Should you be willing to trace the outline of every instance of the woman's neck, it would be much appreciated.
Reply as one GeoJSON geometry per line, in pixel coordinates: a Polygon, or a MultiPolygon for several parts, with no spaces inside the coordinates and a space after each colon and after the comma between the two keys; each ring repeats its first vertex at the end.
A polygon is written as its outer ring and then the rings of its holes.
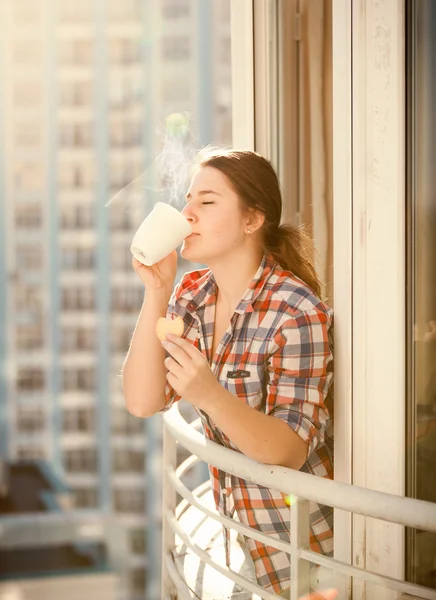
{"type": "Polygon", "coordinates": [[[212,272],[213,272],[218,289],[218,298],[220,303],[231,312],[234,312],[243,295],[251,283],[260,265],[263,255],[262,251],[238,254],[238,260],[235,260],[234,256],[230,257],[210,266],[212,272]]]}

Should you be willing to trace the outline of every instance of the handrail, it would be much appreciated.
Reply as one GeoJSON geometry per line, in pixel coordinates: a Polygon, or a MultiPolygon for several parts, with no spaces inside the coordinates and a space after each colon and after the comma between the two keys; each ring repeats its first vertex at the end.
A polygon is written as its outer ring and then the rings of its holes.
{"type": "Polygon", "coordinates": [[[436,532],[436,504],[425,501],[403,497],[322,478],[280,466],[261,464],[239,453],[207,439],[191,427],[181,415],[176,404],[172,409],[163,415],[164,422],[173,437],[200,459],[229,473],[271,489],[279,490],[284,493],[338,508],[349,512],[427,531],[436,532]]]}

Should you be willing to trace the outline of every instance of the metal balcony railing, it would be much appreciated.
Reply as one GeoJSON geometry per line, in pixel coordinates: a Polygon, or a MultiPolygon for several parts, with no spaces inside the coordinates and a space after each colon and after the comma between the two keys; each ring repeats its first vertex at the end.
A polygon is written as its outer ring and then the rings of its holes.
{"type": "MultiPolygon", "coordinates": [[[[291,599],[296,600],[313,589],[315,578],[310,570],[311,564],[328,573],[333,584],[342,576],[342,581],[357,578],[371,584],[398,591],[403,597],[436,600],[435,590],[360,568],[311,551],[309,543],[309,501],[313,501],[352,513],[430,532],[436,532],[436,504],[371,490],[326,479],[278,466],[263,465],[207,439],[182,418],[177,405],[164,414],[164,447],[163,522],[162,599],[167,600],[180,600],[202,598],[201,585],[194,591],[177,563],[176,539],[197,558],[203,569],[206,565],[257,598],[272,600],[280,597],[259,586],[254,578],[247,577],[241,570],[234,570],[217,561],[198,539],[199,524],[190,532],[182,516],[192,507],[203,513],[205,521],[214,522],[290,554],[291,599]],[[182,482],[182,478],[199,460],[214,465],[226,472],[266,487],[279,490],[294,497],[290,509],[290,544],[263,534],[233,519],[221,516],[206,501],[207,482],[192,492],[182,482]],[[176,468],[176,446],[177,442],[193,453],[183,464],[176,468]],[[177,492],[184,500],[176,506],[177,492]]],[[[244,595],[244,599],[252,596],[244,595]]]]}

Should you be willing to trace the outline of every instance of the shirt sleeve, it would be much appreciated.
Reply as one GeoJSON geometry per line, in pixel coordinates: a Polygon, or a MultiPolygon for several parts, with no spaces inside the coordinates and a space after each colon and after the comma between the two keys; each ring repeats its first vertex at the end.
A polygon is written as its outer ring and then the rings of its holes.
{"type": "MultiPolygon", "coordinates": [[[[158,412],[162,413],[168,411],[172,407],[174,403],[179,401],[181,398],[170,385],[167,380],[165,390],[165,406],[158,412]]],[[[166,315],[166,319],[173,319],[178,315],[177,310],[177,295],[181,285],[180,282],[174,289],[169,303],[166,315]]]]}
{"type": "Polygon", "coordinates": [[[275,349],[269,357],[267,366],[266,407],[266,414],[282,419],[308,444],[308,455],[324,442],[325,430],[329,419],[329,415],[325,401],[332,379],[333,353],[332,355],[331,332],[332,317],[330,313],[314,310],[299,313],[284,324],[274,337],[275,349]]]}

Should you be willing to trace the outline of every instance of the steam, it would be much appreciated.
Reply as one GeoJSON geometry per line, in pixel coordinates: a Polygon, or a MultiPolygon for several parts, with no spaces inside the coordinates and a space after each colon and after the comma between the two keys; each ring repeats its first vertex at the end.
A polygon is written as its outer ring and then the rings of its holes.
{"type": "Polygon", "coordinates": [[[129,210],[143,208],[145,204],[149,204],[150,196],[147,192],[151,192],[153,203],[159,201],[168,203],[180,210],[184,207],[186,193],[190,183],[192,168],[197,151],[194,136],[190,127],[189,113],[171,113],[165,120],[163,131],[159,132],[162,138],[162,149],[153,162],[142,174],[120,190],[107,202],[106,207],[116,203],[126,204],[129,210]]]}

